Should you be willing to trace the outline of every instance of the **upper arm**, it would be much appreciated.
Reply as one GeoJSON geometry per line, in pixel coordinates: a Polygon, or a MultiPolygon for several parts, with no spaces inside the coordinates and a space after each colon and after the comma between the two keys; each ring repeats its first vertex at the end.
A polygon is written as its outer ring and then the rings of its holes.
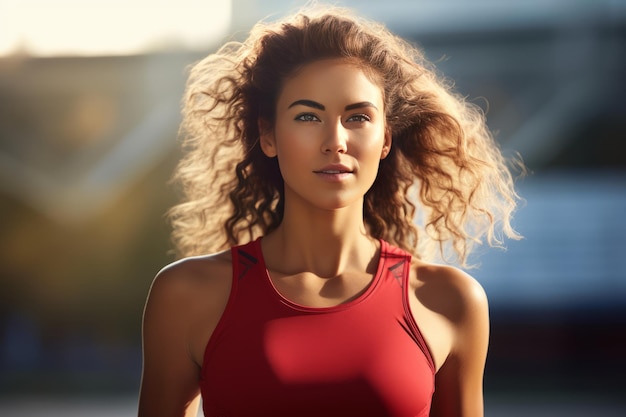
{"type": "Polygon", "coordinates": [[[460,270],[450,269],[446,274],[447,288],[452,307],[448,309],[446,315],[452,330],[451,344],[449,354],[437,373],[435,379],[435,390],[431,412],[431,416],[459,416],[478,417],[483,416],[483,380],[485,364],[489,340],[489,318],[487,298],[483,289],[474,279],[460,270]]]}
{"type": "Polygon", "coordinates": [[[199,402],[199,365],[194,361],[190,352],[190,327],[194,320],[196,308],[194,306],[194,283],[182,266],[168,267],[158,273],[153,282],[145,305],[142,334],[143,344],[143,365],[138,416],[160,416],[196,416],[199,402]]]}

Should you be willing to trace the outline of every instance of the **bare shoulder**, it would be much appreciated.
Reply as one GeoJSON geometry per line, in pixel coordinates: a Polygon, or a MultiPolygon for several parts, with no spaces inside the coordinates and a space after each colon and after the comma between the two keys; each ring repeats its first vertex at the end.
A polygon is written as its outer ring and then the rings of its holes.
{"type": "Polygon", "coordinates": [[[473,277],[461,269],[451,266],[425,263],[416,260],[413,264],[412,285],[419,300],[425,307],[445,317],[453,323],[460,323],[472,318],[475,314],[482,315],[488,306],[487,297],[481,284],[473,277]]]}
{"type": "Polygon", "coordinates": [[[225,251],[211,255],[184,258],[169,264],[159,271],[153,281],[150,291],[150,297],[163,297],[175,299],[183,298],[189,301],[205,289],[219,290],[221,286],[230,285],[231,267],[230,251],[225,251]]]}
{"type": "Polygon", "coordinates": [[[232,268],[230,264],[230,253],[226,251],[215,255],[187,258],[169,264],[156,274],[148,295],[143,317],[142,339],[143,343],[143,366],[138,415],[144,416],[171,415],[196,415],[199,401],[199,388],[198,383],[205,347],[222,313],[230,294],[232,268]]]}
{"type": "Polygon", "coordinates": [[[486,294],[479,282],[467,273],[456,267],[427,263],[414,259],[410,279],[410,306],[415,319],[430,349],[437,371],[454,356],[471,356],[478,358],[475,363],[480,363],[482,352],[486,347],[489,326],[488,305],[486,294]],[[475,349],[467,340],[477,343],[475,349]],[[476,352],[469,355],[469,350],[476,352]]]}
{"type": "Polygon", "coordinates": [[[167,265],[156,274],[148,295],[144,315],[144,331],[155,328],[158,333],[172,332],[174,327],[181,331],[194,362],[201,366],[204,348],[224,310],[230,294],[232,279],[232,271],[230,250],[211,255],[185,258],[167,265]]]}
{"type": "Polygon", "coordinates": [[[455,267],[414,261],[411,279],[412,305],[415,317],[429,346],[436,367],[435,390],[430,416],[483,416],[482,381],[489,339],[489,321],[487,297],[483,288],[477,280],[467,273],[455,267]]]}

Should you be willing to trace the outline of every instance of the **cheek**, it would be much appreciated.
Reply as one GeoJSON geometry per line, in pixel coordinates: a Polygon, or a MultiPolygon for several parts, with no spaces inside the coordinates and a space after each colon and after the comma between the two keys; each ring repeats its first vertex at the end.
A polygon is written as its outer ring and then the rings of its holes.
{"type": "Polygon", "coordinates": [[[276,144],[277,158],[283,177],[286,172],[291,172],[295,169],[302,166],[308,155],[312,152],[311,147],[312,140],[306,136],[303,132],[285,129],[276,130],[276,144]]]}
{"type": "Polygon", "coordinates": [[[311,129],[280,129],[276,131],[276,142],[278,154],[288,157],[292,156],[294,152],[303,152],[315,149],[316,139],[315,132],[311,129]]]}
{"type": "Polygon", "coordinates": [[[362,140],[358,150],[360,157],[365,158],[368,160],[378,160],[381,158],[383,146],[385,145],[385,141],[384,130],[377,130],[378,131],[370,133],[372,135],[368,135],[367,139],[362,140]]]}

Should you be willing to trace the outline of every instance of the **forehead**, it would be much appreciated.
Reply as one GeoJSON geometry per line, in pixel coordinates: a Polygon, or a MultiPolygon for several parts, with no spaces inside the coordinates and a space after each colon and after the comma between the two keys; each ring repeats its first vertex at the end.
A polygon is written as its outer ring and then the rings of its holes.
{"type": "Polygon", "coordinates": [[[335,101],[348,101],[352,102],[369,101],[379,106],[383,105],[383,91],[369,70],[363,66],[354,61],[343,59],[326,59],[317,61],[304,65],[284,81],[278,100],[279,107],[294,100],[306,98],[330,104],[335,101]]]}

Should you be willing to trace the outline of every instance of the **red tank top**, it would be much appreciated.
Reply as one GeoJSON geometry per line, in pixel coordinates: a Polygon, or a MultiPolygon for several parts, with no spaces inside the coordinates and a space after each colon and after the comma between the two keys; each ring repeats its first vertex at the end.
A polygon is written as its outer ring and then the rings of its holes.
{"type": "Polygon", "coordinates": [[[358,298],[333,307],[315,308],[299,305],[281,296],[272,283],[264,263],[259,239],[244,245],[232,248],[233,280],[230,297],[221,319],[207,344],[201,376],[201,387],[204,414],[208,417],[279,417],[283,416],[304,417],[348,417],[405,417],[428,416],[434,387],[434,365],[429,351],[408,307],[408,275],[411,256],[381,240],[380,257],[376,274],[369,286],[358,298]]]}

